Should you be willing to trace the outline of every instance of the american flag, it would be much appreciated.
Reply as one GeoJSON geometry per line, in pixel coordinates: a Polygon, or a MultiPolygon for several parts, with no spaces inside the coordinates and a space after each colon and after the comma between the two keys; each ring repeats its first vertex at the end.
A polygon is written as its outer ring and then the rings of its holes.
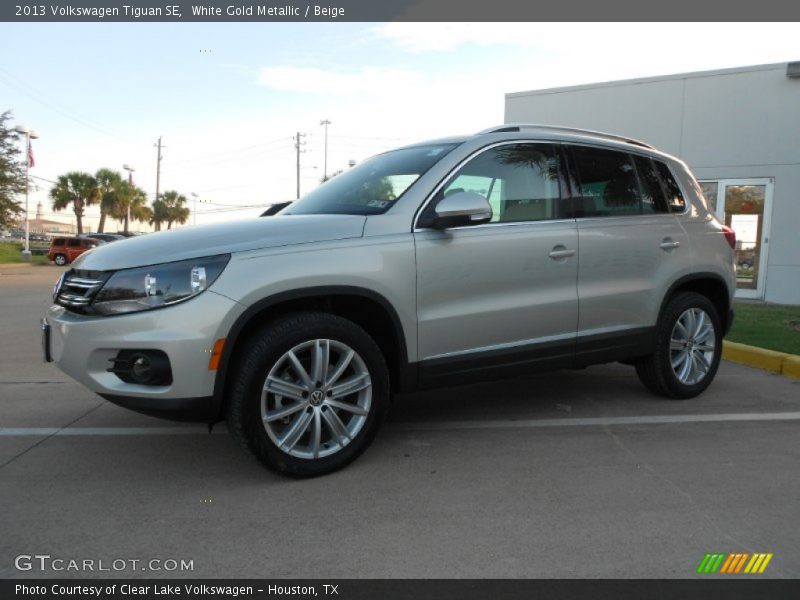
{"type": "Polygon", "coordinates": [[[28,147],[28,164],[29,168],[34,167],[35,165],[35,161],[32,148],[32,146],[29,142],[28,147]]]}

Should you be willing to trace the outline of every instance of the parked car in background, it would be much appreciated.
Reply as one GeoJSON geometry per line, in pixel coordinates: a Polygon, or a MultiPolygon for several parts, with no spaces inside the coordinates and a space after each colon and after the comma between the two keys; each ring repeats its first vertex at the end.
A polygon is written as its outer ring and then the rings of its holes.
{"type": "Polygon", "coordinates": [[[126,239],[125,235],[110,233],[86,233],[78,235],[78,237],[94,239],[104,242],[109,243],[126,239]]]}
{"type": "MultiPolygon", "coordinates": [[[[42,326],[46,359],[104,398],[137,411],[165,417],[213,422],[222,419],[244,448],[271,469],[293,476],[315,476],[338,469],[357,457],[370,444],[386,414],[392,393],[518,376],[530,372],[619,361],[632,366],[647,390],[669,399],[689,399],[702,393],[713,381],[733,315],[735,233],[710,213],[687,164],[639,141],[608,134],[557,127],[504,125],[475,135],[421,143],[383,153],[326,182],[273,216],[155,233],[86,254],[62,275],[42,326]]],[[[487,406],[504,392],[499,386],[487,388],[487,406]]],[[[527,381],[534,401],[537,381],[527,381]]]]}
{"type": "Polygon", "coordinates": [[[48,258],[57,265],[61,266],[70,264],[82,254],[87,251],[104,243],[99,240],[91,238],[71,237],[57,237],[52,240],[48,254],[48,258]]]}

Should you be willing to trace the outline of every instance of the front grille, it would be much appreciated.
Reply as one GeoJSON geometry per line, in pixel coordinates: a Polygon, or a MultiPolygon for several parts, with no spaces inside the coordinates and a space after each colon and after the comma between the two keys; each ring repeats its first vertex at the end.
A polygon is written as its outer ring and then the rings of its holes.
{"type": "Polygon", "coordinates": [[[84,314],[90,312],[90,304],[110,275],[110,273],[98,271],[89,271],[72,269],[66,273],[60,288],[55,298],[55,302],[73,312],[84,314]]]}

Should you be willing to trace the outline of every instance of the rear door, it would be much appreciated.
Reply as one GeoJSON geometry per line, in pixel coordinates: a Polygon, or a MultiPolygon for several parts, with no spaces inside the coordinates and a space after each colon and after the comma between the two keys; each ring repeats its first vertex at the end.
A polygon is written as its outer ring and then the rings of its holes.
{"type": "Polygon", "coordinates": [[[589,362],[635,355],[649,351],[661,302],[670,284],[681,276],[691,271],[691,258],[688,237],[670,207],[655,164],[649,157],[613,149],[571,144],[569,153],[577,187],[575,202],[579,243],[578,297],[580,306],[577,336],[577,350],[580,361],[589,362]]]}
{"type": "Polygon", "coordinates": [[[74,261],[83,251],[80,238],[68,238],[66,241],[66,245],[67,255],[69,262],[74,261]]]}
{"type": "Polygon", "coordinates": [[[427,209],[432,210],[440,199],[459,191],[472,191],[484,195],[493,207],[492,221],[487,224],[454,228],[443,231],[422,228],[415,231],[418,286],[418,355],[423,362],[433,366],[432,373],[450,368],[463,373],[485,370],[493,366],[515,365],[520,369],[543,358],[572,359],[578,313],[576,280],[577,276],[577,229],[566,205],[558,148],[552,144],[515,142],[498,145],[483,151],[464,164],[438,190],[427,209]]]}

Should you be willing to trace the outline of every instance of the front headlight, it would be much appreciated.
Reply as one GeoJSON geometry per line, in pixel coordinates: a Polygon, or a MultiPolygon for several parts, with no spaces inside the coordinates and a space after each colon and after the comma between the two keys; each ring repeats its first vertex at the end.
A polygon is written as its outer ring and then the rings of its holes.
{"type": "Polygon", "coordinates": [[[168,306],[196,296],[212,285],[224,269],[230,258],[229,254],[122,270],[114,273],[103,286],[94,299],[92,306],[97,313],[109,315],[135,312],[168,306]]]}

